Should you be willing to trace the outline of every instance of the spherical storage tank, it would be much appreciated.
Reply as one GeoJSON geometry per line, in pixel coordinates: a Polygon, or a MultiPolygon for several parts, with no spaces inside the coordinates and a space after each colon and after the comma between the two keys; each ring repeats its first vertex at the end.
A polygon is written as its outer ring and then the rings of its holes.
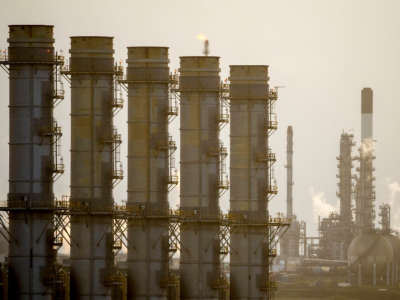
{"type": "Polygon", "coordinates": [[[393,251],[393,263],[395,264],[399,264],[400,262],[400,241],[399,237],[393,235],[387,234],[388,235],[384,235],[384,236],[390,243],[392,247],[393,251]]]}
{"type": "Polygon", "coordinates": [[[376,278],[378,279],[386,276],[386,269],[388,264],[392,264],[394,256],[394,251],[391,242],[383,235],[372,232],[368,233],[363,233],[355,237],[349,246],[348,253],[349,265],[352,272],[358,273],[360,269],[359,265],[361,264],[361,269],[362,277],[368,279],[368,281],[372,281],[373,271],[373,265],[376,264],[376,278]]]}

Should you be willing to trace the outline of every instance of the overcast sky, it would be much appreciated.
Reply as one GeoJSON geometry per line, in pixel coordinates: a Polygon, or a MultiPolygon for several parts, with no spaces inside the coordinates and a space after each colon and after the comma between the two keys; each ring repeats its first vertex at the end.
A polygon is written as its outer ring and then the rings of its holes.
{"type": "MultiPolygon", "coordinates": [[[[360,134],[360,96],[362,87],[371,87],[374,91],[374,136],[376,140],[376,186],[378,203],[391,201],[393,205],[392,216],[400,227],[400,204],[400,158],[399,120],[400,110],[400,1],[394,0],[231,0],[148,0],[138,1],[72,0],[68,1],[48,0],[2,0],[0,6],[0,49],[7,48],[8,24],[55,24],[56,48],[68,53],[70,35],[102,35],[115,36],[116,60],[126,60],[126,46],[170,46],[171,70],[178,68],[179,55],[202,55],[202,44],[196,37],[200,32],[209,38],[211,55],[221,56],[221,77],[228,77],[230,64],[266,64],[270,66],[270,86],[283,85],[277,107],[280,128],[272,137],[272,146],[278,157],[275,167],[280,193],[271,204],[272,212],[286,211],[286,194],[285,151],[287,126],[292,124],[294,131],[294,210],[300,219],[306,220],[315,233],[317,216],[337,206],[337,160],[340,134],[344,130],[351,130],[359,144],[360,134]]],[[[0,151],[3,158],[0,162],[0,190],[5,200],[8,190],[8,77],[4,71],[0,76],[0,151]]],[[[66,174],[56,183],[56,195],[69,194],[69,165],[70,131],[69,127],[70,95],[67,88],[66,99],[55,109],[55,115],[63,129],[63,154],[67,168],[66,174]]],[[[126,157],[126,108],[116,118],[116,125],[125,138],[121,154],[126,157]]],[[[115,198],[119,201],[126,198],[126,180],[115,189],[115,198]]],[[[175,122],[172,127],[178,137],[179,123],[175,122]]],[[[171,197],[177,198],[178,190],[171,197]]],[[[229,132],[225,129],[225,141],[229,132]]]]}

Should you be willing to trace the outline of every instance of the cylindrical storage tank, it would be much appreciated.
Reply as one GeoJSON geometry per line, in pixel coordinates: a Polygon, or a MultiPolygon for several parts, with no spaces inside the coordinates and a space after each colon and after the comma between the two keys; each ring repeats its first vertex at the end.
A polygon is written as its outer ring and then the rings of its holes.
{"type": "Polygon", "coordinates": [[[111,288],[106,284],[108,271],[113,267],[112,242],[112,220],[111,211],[113,204],[112,190],[113,186],[113,114],[112,110],[113,94],[114,61],[113,37],[89,37],[71,37],[70,62],[71,88],[71,207],[74,213],[71,217],[71,288],[72,298],[81,299],[111,299],[111,288]]]}
{"type": "Polygon", "coordinates": [[[180,76],[179,80],[180,96],[180,120],[181,124],[180,133],[180,175],[181,179],[180,194],[180,207],[187,222],[181,226],[181,241],[182,247],[180,259],[181,297],[187,299],[218,299],[218,290],[213,286],[218,278],[219,262],[219,242],[217,236],[219,226],[217,220],[219,214],[218,191],[218,152],[219,146],[218,125],[219,90],[220,78],[219,57],[203,56],[199,57],[180,57],[180,76]]]}
{"type": "Polygon", "coordinates": [[[262,65],[236,65],[230,67],[230,114],[231,118],[230,145],[230,179],[231,183],[230,198],[230,206],[232,219],[249,225],[240,226],[231,233],[230,269],[231,291],[231,299],[266,299],[266,284],[268,268],[267,246],[264,241],[266,228],[262,226],[267,221],[267,208],[268,166],[265,162],[266,152],[268,148],[268,142],[266,133],[268,90],[268,66],[262,65]]]}
{"type": "Polygon", "coordinates": [[[167,299],[168,259],[168,163],[168,92],[169,70],[168,47],[129,47],[127,63],[128,103],[128,209],[136,214],[146,215],[145,219],[139,221],[131,219],[128,225],[128,299],[167,299]]]}
{"type": "Polygon", "coordinates": [[[53,167],[53,105],[52,101],[53,87],[53,74],[55,61],[54,50],[53,26],[39,25],[10,25],[9,30],[9,45],[10,95],[9,178],[9,184],[8,205],[11,210],[9,216],[10,241],[9,246],[9,294],[12,299],[51,299],[52,295],[51,287],[45,285],[45,275],[49,273],[53,263],[52,242],[53,233],[52,222],[52,210],[54,200],[52,171],[53,167]],[[27,207],[29,210],[18,211],[14,209],[27,207]]]}
{"type": "Polygon", "coordinates": [[[351,271],[361,277],[362,284],[367,285],[371,285],[373,282],[373,270],[375,265],[376,278],[378,282],[381,277],[385,283],[388,271],[387,269],[393,264],[394,252],[390,241],[382,235],[371,232],[368,233],[364,232],[354,238],[349,247],[348,252],[348,260],[351,271]],[[360,270],[362,274],[359,274],[360,270]]]}

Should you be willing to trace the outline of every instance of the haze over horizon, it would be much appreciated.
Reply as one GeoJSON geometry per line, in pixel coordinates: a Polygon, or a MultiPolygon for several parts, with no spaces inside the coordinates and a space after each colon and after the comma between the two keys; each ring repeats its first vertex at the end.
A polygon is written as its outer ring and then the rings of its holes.
{"type": "MultiPolygon", "coordinates": [[[[377,204],[391,202],[393,226],[400,228],[400,187],[399,157],[400,143],[395,137],[400,130],[400,101],[400,57],[399,20],[400,2],[395,0],[347,0],[330,1],[326,0],[236,1],[223,0],[219,1],[202,0],[194,1],[163,0],[133,1],[44,1],[3,0],[0,12],[0,49],[7,49],[8,24],[51,24],[55,26],[56,49],[62,49],[68,59],[69,37],[76,35],[99,35],[114,36],[115,61],[126,61],[126,46],[157,45],[170,47],[170,70],[179,69],[179,55],[202,55],[203,45],[195,36],[203,33],[210,41],[210,54],[221,56],[221,79],[227,78],[230,64],[266,64],[270,66],[270,86],[286,86],[279,90],[280,98],[276,106],[280,129],[271,138],[273,151],[277,154],[275,173],[280,193],[270,204],[271,212],[286,211],[286,127],[292,124],[294,133],[294,211],[298,218],[307,222],[309,233],[316,234],[318,214],[326,214],[337,207],[337,160],[340,135],[344,130],[353,132],[358,146],[360,141],[361,119],[361,88],[370,86],[374,92],[374,136],[376,140],[375,165],[377,204]]],[[[4,72],[0,72],[0,97],[3,101],[0,107],[0,153],[5,159],[0,162],[0,200],[6,200],[8,189],[8,96],[8,75],[4,72]]],[[[62,148],[66,172],[55,184],[55,195],[69,194],[70,94],[66,84],[65,100],[55,108],[55,116],[63,130],[62,148]]],[[[127,112],[126,107],[116,117],[115,125],[122,134],[123,142],[121,150],[126,175],[127,130],[126,121],[127,112]]],[[[118,202],[126,198],[126,178],[113,192],[118,202]]],[[[175,121],[171,129],[179,143],[179,122],[175,121]]],[[[229,135],[227,127],[223,132],[226,145],[229,135]]],[[[180,196],[177,188],[171,196],[175,200],[180,196]]],[[[225,209],[228,199],[228,193],[223,200],[225,209]]]]}

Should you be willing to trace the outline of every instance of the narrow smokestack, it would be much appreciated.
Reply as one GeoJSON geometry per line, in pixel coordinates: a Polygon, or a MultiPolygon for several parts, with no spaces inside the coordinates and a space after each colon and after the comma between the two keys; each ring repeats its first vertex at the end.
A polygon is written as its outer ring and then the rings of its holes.
{"type": "Polygon", "coordinates": [[[373,110],[373,92],[371,88],[364,88],[361,93],[361,138],[360,157],[359,180],[357,184],[356,195],[356,222],[359,229],[363,232],[372,230],[374,227],[374,221],[375,215],[374,208],[375,194],[373,181],[375,180],[373,173],[373,161],[374,157],[373,152],[373,118],[372,114],[373,110]]]}
{"type": "Polygon", "coordinates": [[[290,218],[293,216],[293,199],[292,195],[293,185],[293,167],[292,163],[293,159],[293,131],[292,126],[288,126],[287,131],[287,166],[286,164],[287,172],[287,217],[290,218]]]}
{"type": "Polygon", "coordinates": [[[361,139],[362,143],[367,139],[372,139],[373,135],[373,117],[372,119],[373,113],[373,92],[371,88],[364,88],[361,93],[361,99],[362,97],[361,106],[361,112],[362,116],[361,123],[361,139]]]}
{"type": "Polygon", "coordinates": [[[203,52],[204,56],[208,56],[209,54],[209,42],[207,38],[204,42],[204,48],[203,52]]]}

